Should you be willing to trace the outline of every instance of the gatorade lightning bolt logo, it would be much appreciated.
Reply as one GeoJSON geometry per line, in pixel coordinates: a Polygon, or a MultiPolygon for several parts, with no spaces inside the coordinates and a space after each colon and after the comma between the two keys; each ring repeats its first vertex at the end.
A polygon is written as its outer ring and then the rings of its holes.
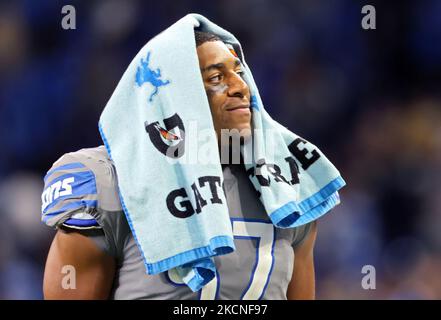
{"type": "Polygon", "coordinates": [[[163,138],[171,142],[173,141],[182,140],[182,138],[163,128],[157,123],[154,123],[154,126],[158,131],[163,138]]]}
{"type": "Polygon", "coordinates": [[[145,129],[148,135],[150,140],[155,148],[160,152],[166,156],[172,158],[180,158],[184,154],[185,150],[185,129],[182,120],[176,112],[175,114],[168,118],[163,119],[163,126],[157,121],[151,123],[145,122],[145,129]]]}

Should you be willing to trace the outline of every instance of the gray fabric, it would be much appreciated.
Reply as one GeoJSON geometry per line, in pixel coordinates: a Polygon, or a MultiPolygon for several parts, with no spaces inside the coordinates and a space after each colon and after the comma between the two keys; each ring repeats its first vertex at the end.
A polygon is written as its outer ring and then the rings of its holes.
{"type": "Polygon", "coordinates": [[[309,234],[311,230],[312,224],[314,222],[312,222],[295,229],[293,230],[295,231],[294,235],[294,239],[292,243],[293,248],[296,248],[301,245],[309,234]]]}
{"type": "MultiPolygon", "coordinates": [[[[255,288],[261,289],[265,287],[262,299],[286,299],[286,291],[292,275],[294,260],[294,253],[293,246],[300,244],[306,236],[310,229],[309,225],[303,226],[293,229],[283,229],[275,228],[270,222],[258,197],[254,188],[250,182],[243,167],[239,165],[232,165],[223,167],[224,181],[223,186],[226,196],[229,211],[233,226],[245,226],[245,230],[252,230],[249,226],[253,224],[275,233],[267,244],[260,240],[265,249],[258,250],[258,238],[241,238],[235,236],[236,250],[232,253],[215,258],[216,265],[218,270],[218,289],[215,299],[241,299],[243,293],[249,286],[252,281],[258,283],[260,279],[268,279],[255,288]],[[259,277],[257,271],[253,272],[256,265],[258,252],[260,256],[259,264],[273,257],[270,272],[262,273],[263,277],[259,277]]],[[[92,213],[104,232],[92,238],[97,246],[116,258],[117,266],[111,295],[111,299],[201,299],[201,291],[194,293],[185,285],[173,283],[172,276],[167,272],[156,275],[147,275],[139,250],[130,230],[118,197],[116,173],[103,147],[88,149],[83,149],[74,154],[76,161],[83,163],[95,173],[98,191],[98,208],[92,213]]]]}
{"type": "MultiPolygon", "coordinates": [[[[72,195],[59,200],[43,214],[42,219],[47,217],[46,224],[52,227],[59,227],[68,219],[74,215],[80,213],[85,213],[95,217],[100,210],[114,211],[118,212],[122,210],[117,191],[117,180],[115,171],[105,150],[104,146],[84,149],[74,152],[65,154],[53,164],[49,171],[50,172],[46,178],[44,189],[51,185],[53,180],[64,175],[89,171],[93,173],[97,191],[97,194],[89,194],[78,196],[73,193],[72,195]],[[96,200],[99,205],[99,209],[85,205],[80,207],[73,207],[55,215],[60,209],[70,204],[79,202],[85,200],[96,200]],[[72,169],[67,169],[53,170],[73,163],[80,163],[86,167],[72,169]]],[[[80,226],[75,226],[76,229],[85,229],[80,226]]]]}

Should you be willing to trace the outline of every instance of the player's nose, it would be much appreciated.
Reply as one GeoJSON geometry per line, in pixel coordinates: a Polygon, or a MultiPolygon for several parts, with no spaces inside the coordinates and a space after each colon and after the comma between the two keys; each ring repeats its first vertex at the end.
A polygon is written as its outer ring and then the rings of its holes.
{"type": "Polygon", "coordinates": [[[247,84],[242,78],[239,74],[235,73],[231,76],[231,79],[229,85],[228,95],[231,97],[237,97],[242,98],[246,96],[249,91],[249,88],[247,84]]]}

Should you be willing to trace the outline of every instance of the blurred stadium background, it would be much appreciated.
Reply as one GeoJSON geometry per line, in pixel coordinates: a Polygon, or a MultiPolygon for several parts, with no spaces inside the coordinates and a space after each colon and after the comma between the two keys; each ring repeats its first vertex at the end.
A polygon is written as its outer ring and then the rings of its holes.
{"type": "Polygon", "coordinates": [[[189,12],[201,13],[236,34],[242,43],[248,63],[252,69],[266,106],[274,118],[319,146],[340,169],[348,185],[342,192],[342,204],[320,221],[316,249],[317,299],[441,299],[441,103],[441,1],[433,0],[389,2],[383,1],[298,0],[282,1],[256,0],[194,1],[98,1],[0,0],[0,299],[41,299],[44,263],[54,232],[40,222],[40,195],[43,187],[42,178],[49,167],[62,153],[101,144],[96,121],[129,62],[146,41],[189,12]],[[365,4],[375,5],[377,15],[377,29],[366,31],[361,28],[361,7],[365,4]],[[76,7],[77,30],[62,30],[61,25],[61,9],[66,3],[76,7]],[[375,265],[377,280],[375,290],[363,290],[361,284],[363,265],[375,265]]]}

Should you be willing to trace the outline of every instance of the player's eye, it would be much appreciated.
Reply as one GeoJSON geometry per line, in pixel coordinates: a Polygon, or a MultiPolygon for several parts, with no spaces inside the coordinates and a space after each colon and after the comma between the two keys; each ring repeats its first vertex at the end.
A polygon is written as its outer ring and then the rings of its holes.
{"type": "Polygon", "coordinates": [[[239,70],[235,72],[237,73],[237,74],[243,78],[244,74],[245,74],[243,70],[239,70]]]}
{"type": "Polygon", "coordinates": [[[220,74],[218,74],[214,76],[209,78],[209,81],[212,82],[217,82],[221,80],[221,76],[223,75],[220,74]]]}

